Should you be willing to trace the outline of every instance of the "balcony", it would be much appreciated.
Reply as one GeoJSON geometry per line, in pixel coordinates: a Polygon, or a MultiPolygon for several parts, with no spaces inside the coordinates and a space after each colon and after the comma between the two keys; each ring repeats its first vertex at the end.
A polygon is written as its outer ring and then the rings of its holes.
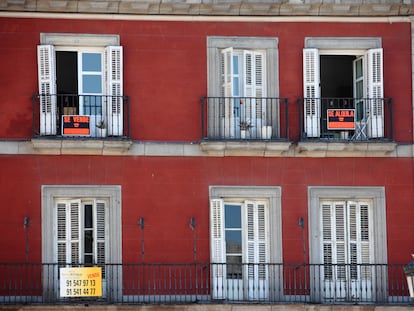
{"type": "Polygon", "coordinates": [[[394,128],[392,99],[388,98],[302,98],[298,100],[299,108],[299,119],[301,138],[302,143],[308,141],[318,142],[392,142],[394,138],[393,133],[394,128]]]}
{"type": "Polygon", "coordinates": [[[200,100],[202,108],[201,123],[201,136],[203,141],[237,141],[241,142],[248,141],[288,141],[288,100],[284,98],[240,97],[202,97],[200,100]]]}
{"type": "Polygon", "coordinates": [[[34,138],[38,138],[79,139],[103,139],[120,140],[129,139],[130,135],[130,123],[129,96],[95,95],[63,94],[32,94],[33,127],[32,130],[34,138]]]}
{"type": "MultiPolygon", "coordinates": [[[[161,304],[210,303],[218,302],[231,303],[298,303],[313,304],[317,303],[332,304],[402,305],[411,303],[402,264],[297,264],[291,263],[239,264],[200,263],[199,262],[174,264],[148,263],[107,264],[100,266],[102,278],[102,296],[89,296],[75,295],[68,297],[62,289],[72,285],[72,290],[82,286],[78,281],[68,285],[63,279],[59,264],[33,263],[0,263],[0,304],[52,304],[56,303],[119,304],[161,304]]],[[[71,267],[80,267],[78,264],[71,267]]]]}

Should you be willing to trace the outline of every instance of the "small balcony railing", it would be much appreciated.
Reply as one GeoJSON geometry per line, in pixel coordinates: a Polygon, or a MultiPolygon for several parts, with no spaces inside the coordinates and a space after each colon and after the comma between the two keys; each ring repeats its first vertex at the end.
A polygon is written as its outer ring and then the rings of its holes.
{"type": "Polygon", "coordinates": [[[228,141],[237,140],[241,141],[250,140],[256,141],[265,140],[288,140],[288,100],[284,98],[254,97],[203,97],[200,99],[201,105],[201,134],[202,140],[215,140],[228,141]]]}
{"type": "Polygon", "coordinates": [[[393,108],[392,99],[388,98],[302,98],[298,101],[299,105],[299,122],[300,126],[301,140],[328,141],[393,141],[394,137],[393,108]]]}
{"type": "Polygon", "coordinates": [[[33,137],[39,137],[43,136],[65,138],[81,137],[96,138],[129,138],[130,134],[130,125],[129,96],[97,95],[67,94],[32,94],[33,122],[33,137]]]}
{"type": "MultiPolygon", "coordinates": [[[[399,305],[411,303],[402,264],[297,264],[291,263],[239,264],[203,263],[195,262],[177,264],[143,263],[105,264],[102,268],[101,292],[101,296],[84,296],[93,289],[83,281],[73,280],[68,284],[57,264],[35,263],[0,263],[0,304],[85,303],[152,304],[209,303],[213,302],[264,303],[302,303],[399,305]],[[67,298],[65,293],[80,293],[67,298]]],[[[80,268],[79,264],[71,267],[80,268]]]]}

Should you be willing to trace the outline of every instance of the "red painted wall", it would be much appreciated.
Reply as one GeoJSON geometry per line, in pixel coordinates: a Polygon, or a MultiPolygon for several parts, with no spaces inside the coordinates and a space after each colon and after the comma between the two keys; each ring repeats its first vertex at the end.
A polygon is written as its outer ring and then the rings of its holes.
{"type": "Polygon", "coordinates": [[[25,261],[25,232],[22,221],[26,215],[32,219],[29,229],[30,261],[41,261],[41,185],[60,184],[122,185],[123,262],[141,262],[141,231],[137,223],[140,217],[145,217],[145,262],[189,262],[193,260],[193,233],[188,225],[190,217],[195,217],[197,226],[197,261],[209,261],[209,197],[208,190],[210,185],[263,185],[282,186],[283,262],[301,262],[303,257],[301,229],[298,225],[298,217],[304,217],[307,233],[308,186],[384,186],[386,195],[388,254],[390,263],[406,263],[409,259],[409,254],[414,248],[413,230],[414,208],[414,164],[412,159],[380,158],[376,159],[352,158],[343,159],[335,158],[261,158],[239,157],[213,158],[191,157],[186,158],[148,157],[50,156],[0,156],[0,189],[2,200],[0,207],[0,231],[2,235],[0,239],[0,261],[25,261]]]}
{"type": "Polygon", "coordinates": [[[279,68],[280,96],[289,98],[289,118],[291,139],[298,140],[298,115],[297,98],[303,96],[302,83],[302,49],[304,45],[304,38],[309,36],[326,37],[346,36],[351,37],[381,37],[384,50],[384,96],[394,98],[395,134],[396,140],[402,142],[412,142],[411,51],[411,23],[305,23],[283,22],[278,23],[192,22],[147,22],[143,21],[30,19],[1,18],[0,23],[0,65],[1,70],[0,81],[2,97],[0,107],[7,110],[6,114],[0,114],[0,139],[27,139],[31,137],[32,114],[31,95],[38,92],[36,47],[41,32],[119,34],[124,50],[124,94],[131,97],[131,136],[135,140],[182,141],[198,141],[200,137],[200,110],[199,97],[207,95],[207,75],[206,42],[207,36],[270,36],[279,38],[279,68]]]}

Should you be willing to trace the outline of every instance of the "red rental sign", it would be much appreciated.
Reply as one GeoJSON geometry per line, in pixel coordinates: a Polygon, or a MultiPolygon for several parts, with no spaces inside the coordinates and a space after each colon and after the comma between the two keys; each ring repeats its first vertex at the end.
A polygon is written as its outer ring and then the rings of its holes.
{"type": "Polygon", "coordinates": [[[355,109],[328,109],[327,112],[327,128],[331,130],[354,130],[355,128],[355,109]]]}
{"type": "Polygon", "coordinates": [[[90,116],[72,115],[63,115],[62,118],[62,135],[68,135],[75,136],[73,135],[85,136],[89,136],[90,134],[90,116]]]}

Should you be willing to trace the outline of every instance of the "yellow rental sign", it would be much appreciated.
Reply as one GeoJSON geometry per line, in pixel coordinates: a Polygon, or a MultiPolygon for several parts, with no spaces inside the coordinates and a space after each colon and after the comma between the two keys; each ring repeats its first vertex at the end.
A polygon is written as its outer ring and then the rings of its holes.
{"type": "Polygon", "coordinates": [[[102,296],[102,269],[99,267],[82,267],[78,268],[60,268],[60,297],[79,297],[98,296],[102,296]]]}

